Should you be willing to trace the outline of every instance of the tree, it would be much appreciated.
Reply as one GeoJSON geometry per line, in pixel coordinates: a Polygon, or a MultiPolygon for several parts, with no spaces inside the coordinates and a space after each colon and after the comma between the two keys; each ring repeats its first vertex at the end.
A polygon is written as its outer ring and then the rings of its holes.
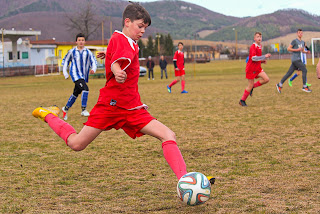
{"type": "Polygon", "coordinates": [[[145,54],[143,54],[147,57],[150,56],[154,56],[155,51],[154,50],[154,45],[152,36],[150,35],[148,38],[147,45],[145,50],[145,54]]]}
{"type": "Polygon", "coordinates": [[[79,12],[75,13],[71,15],[69,14],[65,14],[66,18],[66,25],[71,31],[75,31],[79,33],[83,33],[85,35],[85,39],[88,40],[88,39],[93,33],[97,31],[100,26],[100,21],[95,18],[97,13],[94,10],[91,0],[88,0],[86,5],[84,7],[80,8],[79,12]]]}
{"type": "Polygon", "coordinates": [[[143,58],[145,53],[145,46],[141,39],[138,40],[139,52],[139,58],[143,58]]]}
{"type": "Polygon", "coordinates": [[[174,50],[173,41],[169,33],[166,37],[165,35],[164,42],[164,55],[169,56],[173,56],[174,50]]]}

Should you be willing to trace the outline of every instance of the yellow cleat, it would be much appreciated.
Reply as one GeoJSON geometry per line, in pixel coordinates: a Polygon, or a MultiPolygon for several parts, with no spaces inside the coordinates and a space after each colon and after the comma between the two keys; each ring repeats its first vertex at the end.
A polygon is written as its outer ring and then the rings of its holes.
{"type": "Polygon", "coordinates": [[[45,121],[45,117],[49,114],[51,113],[52,114],[58,117],[59,113],[60,113],[60,109],[56,106],[52,106],[48,107],[39,107],[35,109],[32,113],[33,116],[42,120],[45,121]]]}
{"type": "Polygon", "coordinates": [[[215,182],[215,178],[212,176],[207,176],[207,178],[211,184],[212,186],[215,182]]]}

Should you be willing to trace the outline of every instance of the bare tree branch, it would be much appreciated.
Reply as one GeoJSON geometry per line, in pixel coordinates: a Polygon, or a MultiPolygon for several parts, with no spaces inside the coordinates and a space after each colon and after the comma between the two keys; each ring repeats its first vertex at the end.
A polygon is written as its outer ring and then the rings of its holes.
{"type": "Polygon", "coordinates": [[[97,31],[100,26],[100,21],[96,19],[95,12],[91,0],[88,0],[87,4],[76,13],[72,14],[65,14],[66,20],[65,24],[68,28],[68,29],[72,31],[77,31],[78,33],[82,32],[85,36],[85,39],[88,40],[88,39],[93,33],[97,31]]]}

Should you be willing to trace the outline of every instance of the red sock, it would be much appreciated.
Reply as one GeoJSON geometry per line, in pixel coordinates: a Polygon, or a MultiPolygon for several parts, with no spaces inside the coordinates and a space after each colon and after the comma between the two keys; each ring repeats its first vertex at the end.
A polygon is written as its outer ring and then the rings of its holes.
{"type": "Polygon", "coordinates": [[[185,80],[182,80],[181,82],[182,92],[184,90],[185,86],[185,80]]]}
{"type": "Polygon", "coordinates": [[[254,88],[258,87],[262,85],[259,80],[258,82],[257,80],[256,84],[255,82],[253,88],[254,88]]]}
{"type": "Polygon", "coordinates": [[[162,143],[163,153],[166,160],[173,171],[176,175],[178,179],[179,179],[188,172],[186,170],[186,165],[179,149],[175,141],[167,141],[162,143]]]}
{"type": "Polygon", "coordinates": [[[251,93],[249,92],[246,90],[245,90],[243,95],[241,99],[241,100],[245,101],[249,95],[251,93]]]}
{"type": "Polygon", "coordinates": [[[172,81],[169,86],[170,88],[178,82],[176,79],[172,81]]]}
{"type": "Polygon", "coordinates": [[[52,114],[48,114],[45,118],[45,120],[54,132],[66,142],[67,145],[67,140],[70,135],[74,133],[76,133],[75,129],[69,124],[57,117],[52,114]]]}

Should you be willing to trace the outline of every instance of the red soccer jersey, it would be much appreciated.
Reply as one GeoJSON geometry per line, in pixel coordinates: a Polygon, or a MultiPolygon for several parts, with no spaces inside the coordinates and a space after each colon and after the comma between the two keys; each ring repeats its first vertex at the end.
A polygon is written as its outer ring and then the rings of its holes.
{"type": "Polygon", "coordinates": [[[184,53],[179,50],[177,50],[174,55],[173,60],[173,61],[177,61],[176,62],[177,67],[181,70],[183,70],[184,66],[184,53]]]}
{"type": "Polygon", "coordinates": [[[262,70],[261,65],[261,61],[252,61],[252,57],[257,56],[261,56],[262,54],[262,47],[258,45],[255,43],[253,43],[250,48],[249,56],[249,60],[246,66],[246,72],[252,72],[250,73],[256,72],[260,72],[262,70]]]}
{"type": "Polygon", "coordinates": [[[105,63],[106,75],[107,80],[105,86],[100,91],[99,101],[105,102],[111,105],[114,105],[126,109],[131,109],[143,105],[141,101],[140,96],[138,90],[138,81],[140,72],[139,57],[139,48],[136,42],[119,31],[115,31],[110,39],[106,53],[105,63]],[[127,75],[127,80],[123,83],[117,83],[111,70],[111,65],[116,62],[119,63],[121,67],[121,69],[125,71],[127,75]]]}

